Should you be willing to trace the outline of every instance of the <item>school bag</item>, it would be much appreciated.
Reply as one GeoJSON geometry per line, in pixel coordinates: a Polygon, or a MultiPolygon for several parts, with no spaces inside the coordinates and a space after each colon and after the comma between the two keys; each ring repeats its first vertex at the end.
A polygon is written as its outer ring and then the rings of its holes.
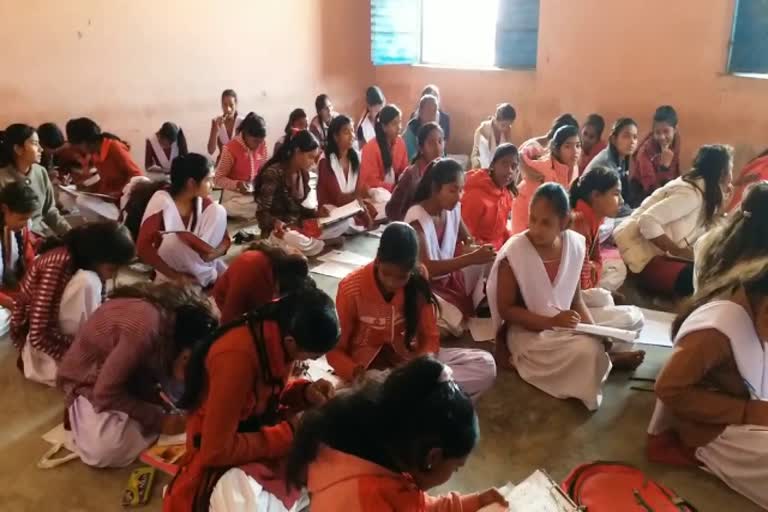
{"type": "Polygon", "coordinates": [[[693,506],[670,489],[651,479],[639,469],[619,462],[596,461],[596,462],[583,464],[572,470],[560,486],[576,504],[582,512],[697,512],[693,506]]]}

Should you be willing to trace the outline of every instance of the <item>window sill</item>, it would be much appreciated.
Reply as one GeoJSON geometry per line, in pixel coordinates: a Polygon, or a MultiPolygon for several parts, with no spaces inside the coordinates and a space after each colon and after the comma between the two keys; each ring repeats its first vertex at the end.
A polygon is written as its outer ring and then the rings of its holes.
{"type": "Polygon", "coordinates": [[[768,80],[768,73],[729,73],[725,75],[728,76],[739,78],[753,79],[768,80]]]}
{"type": "MultiPolygon", "coordinates": [[[[535,71],[535,68],[502,68],[494,66],[484,66],[462,65],[439,64],[433,63],[417,63],[412,65],[413,67],[435,69],[455,70],[464,71],[489,71],[493,72],[500,71],[535,71]]],[[[767,74],[765,78],[768,78],[767,74]]]]}

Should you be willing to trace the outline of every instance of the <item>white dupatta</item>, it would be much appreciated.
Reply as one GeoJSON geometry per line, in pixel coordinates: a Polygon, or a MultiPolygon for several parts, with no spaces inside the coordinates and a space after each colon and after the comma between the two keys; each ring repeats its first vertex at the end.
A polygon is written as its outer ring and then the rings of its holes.
{"type": "Polygon", "coordinates": [[[348,176],[346,176],[339,160],[336,154],[331,154],[329,162],[331,168],[336,178],[342,193],[351,193],[355,192],[358,180],[359,170],[357,172],[353,172],[351,162],[348,176]]]}
{"type": "Polygon", "coordinates": [[[545,316],[555,316],[561,311],[570,309],[579,281],[586,250],[584,237],[572,230],[567,230],[562,233],[562,254],[556,280],[551,281],[541,258],[525,232],[513,236],[506,242],[497,255],[486,285],[488,300],[495,331],[497,331],[503,322],[498,309],[498,274],[499,266],[503,261],[507,261],[514,273],[521,294],[527,309],[534,313],[545,316]]]}
{"type": "Polygon", "coordinates": [[[202,200],[197,198],[195,204],[195,210],[187,225],[184,224],[177,207],[173,199],[167,191],[161,190],[154,193],[146,207],[144,215],[142,219],[142,224],[150,217],[162,211],[164,231],[170,232],[179,231],[189,231],[201,238],[205,238],[201,232],[202,224],[201,220],[202,214],[202,200]],[[196,219],[195,226],[191,226],[196,219]]]}
{"type": "Polygon", "coordinates": [[[417,221],[421,226],[427,246],[427,250],[430,260],[446,260],[454,258],[455,254],[461,220],[461,206],[458,202],[456,206],[453,210],[445,211],[446,219],[446,223],[442,243],[439,242],[436,229],[432,217],[421,205],[417,204],[411,207],[406,214],[404,221],[409,224],[417,221]]]}
{"type": "Polygon", "coordinates": [[[179,155],[178,142],[173,142],[171,146],[171,151],[170,158],[167,156],[160,144],[157,134],[153,134],[148,140],[154,153],[156,159],[162,169],[168,171],[170,170],[172,161],[179,155]]]}
{"type": "Polygon", "coordinates": [[[227,130],[225,122],[218,128],[218,138],[222,146],[230,142],[237,132],[237,130],[243,120],[242,116],[236,116],[231,135],[227,130]]]}

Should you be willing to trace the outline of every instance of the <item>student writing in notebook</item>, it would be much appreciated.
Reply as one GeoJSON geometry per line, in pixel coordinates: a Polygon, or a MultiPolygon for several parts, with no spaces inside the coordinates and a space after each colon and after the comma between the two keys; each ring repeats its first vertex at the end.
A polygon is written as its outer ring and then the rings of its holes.
{"type": "Polygon", "coordinates": [[[174,159],[179,156],[183,156],[188,154],[187,142],[183,131],[176,124],[169,122],[165,122],[157,132],[152,135],[146,140],[145,154],[145,169],[149,172],[161,172],[166,173],[170,172],[171,164],[174,159]]]}
{"type": "Polygon", "coordinates": [[[144,283],[135,286],[116,289],[105,303],[83,325],[77,338],[61,362],[56,381],[57,385],[67,396],[69,425],[81,459],[87,465],[97,467],[124,467],[129,465],[162,434],[174,435],[184,432],[186,417],[170,408],[173,404],[164,404],[159,394],[165,387],[170,391],[182,386],[187,365],[196,344],[211,335],[217,323],[206,297],[195,290],[167,284],[157,285],[144,283]]]}
{"type": "Polygon", "coordinates": [[[431,122],[422,125],[419,129],[417,138],[418,152],[411,161],[411,165],[402,173],[392,192],[391,199],[387,202],[385,210],[387,218],[391,220],[402,220],[409,209],[413,204],[413,198],[419,183],[429,164],[436,159],[442,157],[444,153],[445,142],[442,129],[437,123],[431,122]]]}
{"type": "Polygon", "coordinates": [[[222,258],[232,244],[227,232],[226,212],[223,206],[211,200],[210,195],[212,184],[212,164],[208,158],[198,153],[178,157],[172,162],[170,186],[153,194],[144,211],[137,241],[137,249],[139,257],[158,272],[157,278],[161,282],[165,280],[194,283],[204,287],[211,286],[227,267],[222,258]]]}
{"type": "Polygon", "coordinates": [[[221,313],[221,322],[225,324],[238,319],[243,315],[262,306],[275,299],[292,293],[308,284],[309,274],[307,259],[299,252],[289,247],[277,247],[262,241],[254,243],[230,263],[229,267],[216,282],[212,294],[221,313]]]}
{"type": "Polygon", "coordinates": [[[55,380],[58,363],[69,348],[82,323],[95,311],[102,302],[104,283],[113,278],[120,266],[130,263],[135,255],[135,248],[127,230],[113,221],[85,224],[70,231],[61,239],[49,239],[40,247],[41,255],[35,259],[22,280],[19,291],[15,297],[10,330],[11,339],[19,351],[23,375],[30,380],[52,386],[55,380]]]}
{"type": "Polygon", "coordinates": [[[585,256],[585,241],[583,236],[568,229],[570,208],[566,190],[558,183],[546,183],[537,189],[530,204],[529,229],[510,238],[501,249],[488,279],[487,290],[489,303],[495,328],[507,327],[498,333],[497,356],[501,364],[513,367],[526,382],[557,398],[578,398],[590,411],[597,410],[602,400],[602,385],[612,367],[602,341],[595,337],[567,332],[555,332],[555,328],[573,328],[579,323],[593,323],[591,315],[582,298],[579,280],[585,256]]]}
{"type": "Polygon", "coordinates": [[[307,486],[311,497],[311,507],[314,512],[334,512],[343,509],[349,512],[392,511],[420,511],[475,512],[488,505],[495,504],[506,507],[506,502],[496,488],[464,496],[454,492],[441,496],[430,496],[427,491],[444,483],[465,464],[479,437],[478,420],[471,400],[453,379],[451,368],[430,357],[419,357],[392,372],[383,383],[371,382],[361,389],[338,396],[320,408],[306,413],[297,431],[288,464],[288,475],[295,487],[307,486]]]}
{"type": "Polygon", "coordinates": [[[406,223],[394,222],[384,230],[375,261],[355,271],[341,281],[337,295],[337,307],[342,335],[337,347],[327,355],[328,362],[342,379],[348,382],[363,380],[369,370],[387,371],[420,355],[431,354],[453,368],[456,380],[469,395],[476,399],[493,384],[496,372],[492,355],[482,350],[451,348],[441,348],[436,315],[437,300],[419,266],[419,243],[416,231],[406,223]]]}
{"type": "Polygon", "coordinates": [[[415,203],[406,213],[405,222],[411,224],[419,234],[421,259],[431,279],[431,285],[440,305],[439,326],[455,336],[461,335],[465,328],[467,319],[472,317],[483,295],[476,292],[482,285],[482,278],[496,255],[492,245],[477,245],[462,221],[460,198],[464,183],[464,172],[459,163],[452,159],[444,158],[433,162],[420,181],[414,199],[415,203]]]}
{"type": "Polygon", "coordinates": [[[734,490],[764,508],[768,508],[768,395],[766,343],[768,339],[768,274],[764,270],[756,276],[736,280],[718,290],[700,296],[673,324],[674,350],[657,377],[655,388],[657,403],[649,429],[648,456],[654,462],[702,466],[734,490]]]}
{"type": "Polygon", "coordinates": [[[222,115],[212,119],[207,147],[209,155],[213,155],[235,137],[238,128],[243,119],[239,115],[237,110],[238,104],[238,97],[236,92],[231,89],[225,89],[221,95],[221,103],[222,115]]]}
{"type": "MultiPolygon", "coordinates": [[[[243,318],[223,326],[217,333],[194,350],[187,369],[185,391],[179,406],[191,411],[187,426],[187,449],[178,474],[167,490],[163,505],[164,512],[187,512],[191,510],[218,512],[247,511],[265,509],[278,512],[289,510],[300,498],[299,492],[288,492],[285,477],[285,460],[292,446],[297,422],[296,413],[325,402],[333,395],[333,385],[323,380],[311,383],[302,379],[288,380],[294,362],[319,357],[333,348],[339,337],[339,326],[332,300],[323,292],[312,286],[250,312],[243,318]]],[[[299,501],[298,511],[307,505],[299,501]]]]}

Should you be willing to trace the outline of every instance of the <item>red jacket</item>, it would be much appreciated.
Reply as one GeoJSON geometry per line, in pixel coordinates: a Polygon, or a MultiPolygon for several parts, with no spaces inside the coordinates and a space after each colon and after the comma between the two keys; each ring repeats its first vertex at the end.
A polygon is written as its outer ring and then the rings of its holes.
{"type": "Polygon", "coordinates": [[[399,135],[390,149],[392,157],[392,168],[395,179],[393,183],[387,183],[384,181],[388,170],[384,168],[381,152],[378,143],[376,139],[371,140],[363,147],[360,171],[360,180],[371,188],[385,188],[390,191],[392,191],[397,180],[409,165],[407,151],[405,142],[399,135]]]}
{"type": "Polygon", "coordinates": [[[477,169],[470,171],[466,174],[464,192],[461,202],[461,208],[462,218],[468,230],[478,243],[492,244],[497,251],[510,236],[508,221],[512,210],[513,198],[512,194],[507,188],[500,188],[495,184],[487,169],[477,169]]]}
{"type": "Polygon", "coordinates": [[[599,229],[604,219],[598,218],[590,205],[582,200],[578,200],[572,212],[572,223],[570,228],[584,236],[586,240],[586,248],[585,259],[580,278],[581,289],[584,290],[598,287],[599,282],[601,278],[603,267],[603,260],[600,249],[599,238],[599,229]]]}
{"type": "Polygon", "coordinates": [[[206,358],[206,386],[201,403],[190,415],[187,422],[187,450],[181,463],[181,468],[176,478],[168,488],[163,505],[163,512],[190,512],[195,496],[208,470],[235,467],[254,462],[264,462],[280,460],[288,454],[293,440],[293,429],[287,421],[280,421],[272,426],[264,426],[254,432],[238,432],[239,422],[267,413],[272,399],[276,392],[282,406],[300,408],[305,407],[304,394],[307,381],[295,381],[286,386],[292,365],[282,347],[282,336],[276,323],[267,321],[264,325],[264,345],[272,377],[284,384],[277,388],[265,382],[265,374],[255,342],[248,326],[232,328],[214,343],[206,358]]]}
{"type": "Polygon", "coordinates": [[[271,262],[266,254],[257,250],[246,250],[233,260],[227,269],[215,283],[212,294],[221,313],[221,323],[225,324],[235,320],[247,312],[264,305],[273,299],[276,291],[271,262]]]}
{"type": "Polygon", "coordinates": [[[144,176],[143,172],[131,157],[128,146],[120,140],[104,138],[99,153],[93,156],[93,162],[99,173],[100,180],[88,190],[91,192],[109,195],[116,198],[121,196],[124,188],[133,177],[144,176]]]}

